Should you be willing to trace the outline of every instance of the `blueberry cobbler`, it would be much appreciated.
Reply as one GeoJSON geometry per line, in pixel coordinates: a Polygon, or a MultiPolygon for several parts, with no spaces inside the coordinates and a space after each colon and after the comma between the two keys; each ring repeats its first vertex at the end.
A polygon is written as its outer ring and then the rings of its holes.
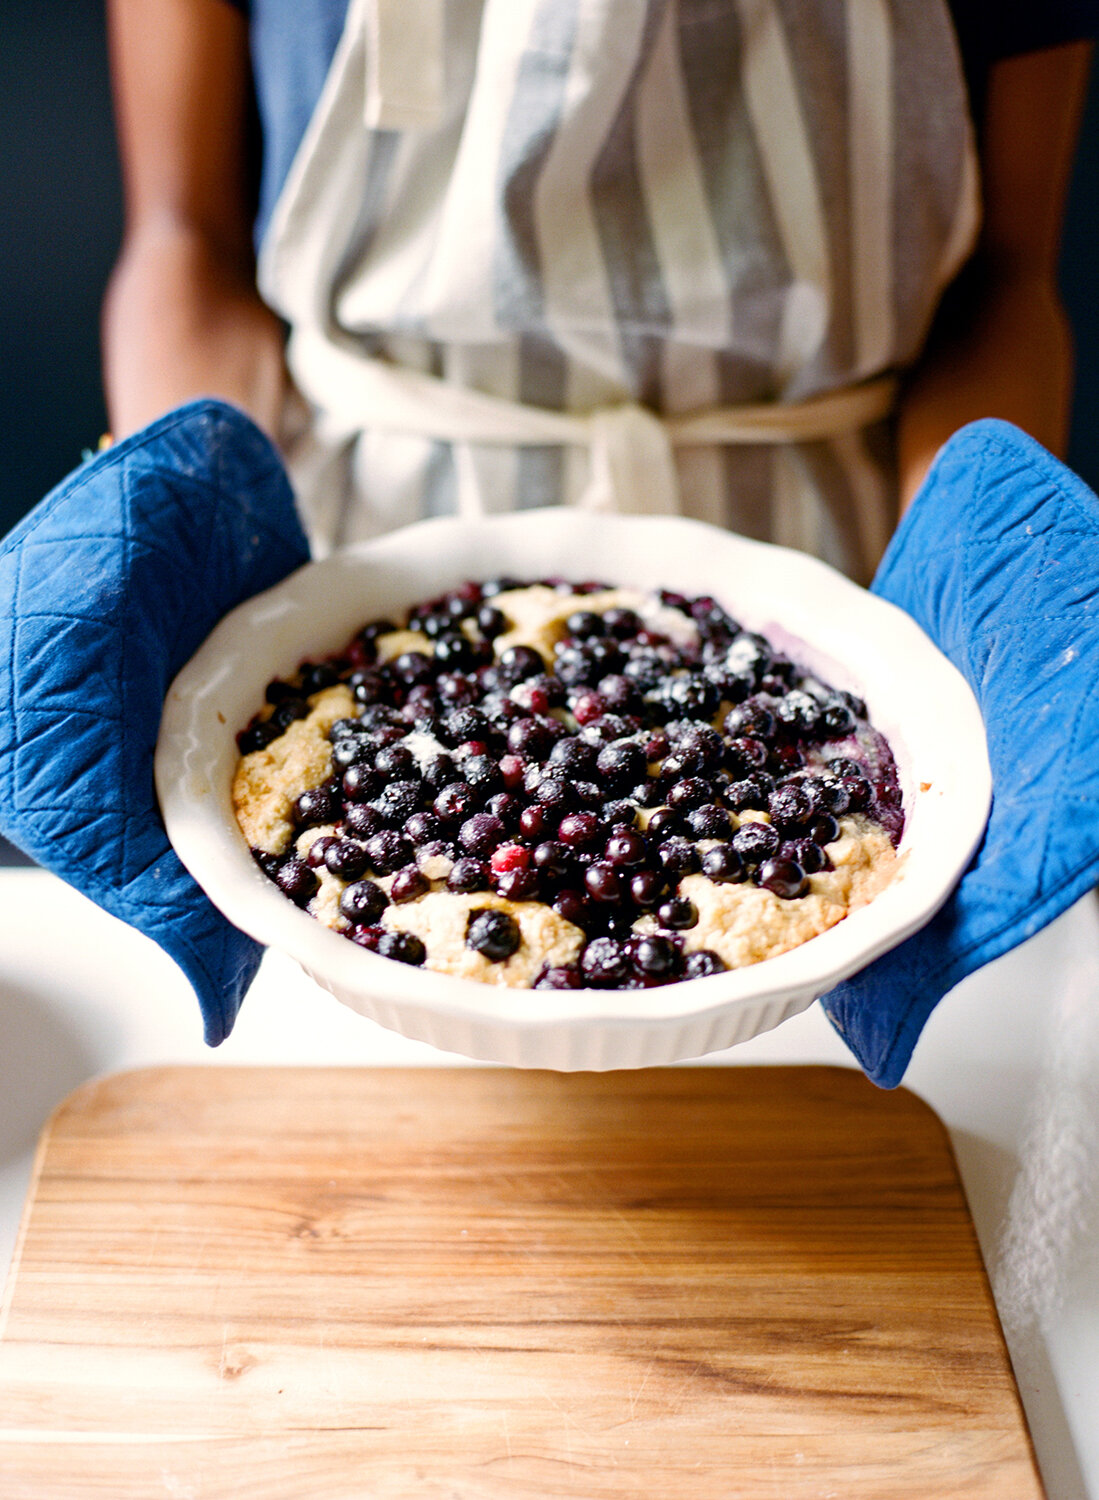
{"type": "Polygon", "coordinates": [[[743,630],[715,600],[585,583],[496,581],[462,586],[412,609],[405,620],[367,623],[338,659],[306,664],[290,679],[269,684],[264,708],[243,732],[232,797],[238,822],[260,867],[289,899],[355,943],[396,961],[489,983],[535,988],[648,987],[752,964],[802,944],[872,899],[895,873],[903,816],[894,759],[860,699],[819,682],[758,634],[743,630]]]}

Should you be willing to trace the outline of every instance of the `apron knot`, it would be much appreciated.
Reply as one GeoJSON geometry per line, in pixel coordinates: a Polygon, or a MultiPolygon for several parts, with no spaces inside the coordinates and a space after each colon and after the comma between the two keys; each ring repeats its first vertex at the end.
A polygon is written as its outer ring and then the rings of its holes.
{"type": "Polygon", "coordinates": [[[577,503],[584,509],[661,515],[680,514],[679,485],[670,436],[666,423],[648,409],[632,402],[594,410],[586,418],[590,442],[591,470],[589,484],[577,503]]]}

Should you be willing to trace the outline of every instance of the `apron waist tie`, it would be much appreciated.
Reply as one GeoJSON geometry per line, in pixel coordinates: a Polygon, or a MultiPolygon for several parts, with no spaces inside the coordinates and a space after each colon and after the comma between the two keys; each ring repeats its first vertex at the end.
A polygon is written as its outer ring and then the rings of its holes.
{"type": "Polygon", "coordinates": [[[323,338],[296,333],[288,349],[289,366],[301,394],[318,408],[317,430],[328,442],[346,441],[367,428],[457,443],[510,446],[581,446],[591,453],[591,481],[578,502],[583,508],[676,515],[680,510],[673,449],[681,445],[776,444],[821,440],[855,431],[885,417],[894,406],[899,381],[890,374],[794,403],[756,403],[663,417],[636,403],[628,402],[586,413],[559,412],[493,396],[341,347],[323,338]]]}

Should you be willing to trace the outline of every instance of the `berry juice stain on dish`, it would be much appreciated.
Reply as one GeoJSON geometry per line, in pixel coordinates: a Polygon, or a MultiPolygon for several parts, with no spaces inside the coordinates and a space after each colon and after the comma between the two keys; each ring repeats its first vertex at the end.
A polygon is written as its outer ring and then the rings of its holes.
{"type": "Polygon", "coordinates": [[[367,623],[337,660],[305,664],[291,681],[268,684],[265,707],[240,735],[233,799],[237,820],[260,868],[291,901],[361,946],[397,961],[494,984],[542,988],[647,988],[759,962],[811,939],[875,897],[894,875],[904,818],[893,756],[860,700],[814,679],[759,635],[745,631],[712,599],[550,580],[528,584],[501,579],[464,585],[412,609],[404,620],[367,623]]]}

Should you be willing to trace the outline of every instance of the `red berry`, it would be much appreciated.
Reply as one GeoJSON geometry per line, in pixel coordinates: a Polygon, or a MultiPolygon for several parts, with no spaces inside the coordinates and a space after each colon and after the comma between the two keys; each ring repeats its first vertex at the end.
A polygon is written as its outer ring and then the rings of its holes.
{"type": "Polygon", "coordinates": [[[603,716],[606,712],[606,705],[603,699],[597,692],[584,692],[577,695],[574,701],[572,711],[578,723],[582,725],[589,723],[603,716]]]}
{"type": "Polygon", "coordinates": [[[521,756],[513,754],[506,754],[499,760],[499,766],[507,790],[513,790],[521,784],[526,767],[526,763],[521,756]]]}
{"type": "Polygon", "coordinates": [[[529,866],[531,858],[530,851],[521,845],[513,844],[505,844],[497,848],[491,856],[490,864],[494,873],[501,874],[510,870],[525,869],[529,866]]]}

